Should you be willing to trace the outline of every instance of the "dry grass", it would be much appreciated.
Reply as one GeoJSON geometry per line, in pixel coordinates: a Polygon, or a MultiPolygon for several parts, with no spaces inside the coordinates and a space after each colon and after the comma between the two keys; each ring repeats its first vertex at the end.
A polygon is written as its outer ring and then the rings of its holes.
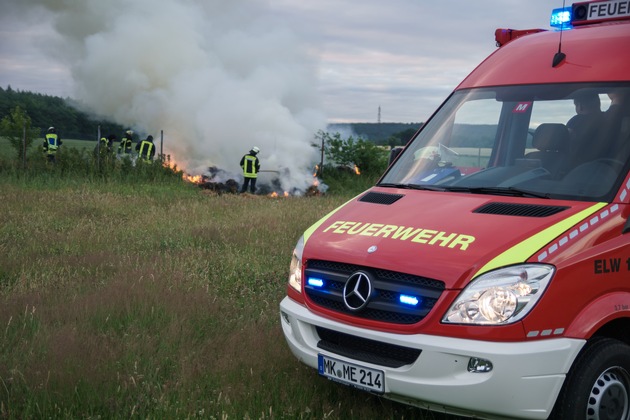
{"type": "Polygon", "coordinates": [[[288,350],[279,325],[278,304],[285,292],[286,276],[292,248],[303,230],[349,197],[322,197],[278,199],[233,195],[208,195],[194,188],[148,186],[120,189],[109,186],[52,189],[18,186],[0,181],[0,404],[0,418],[257,418],[329,418],[408,417],[442,418],[328,382],[298,362],[288,350]]]}

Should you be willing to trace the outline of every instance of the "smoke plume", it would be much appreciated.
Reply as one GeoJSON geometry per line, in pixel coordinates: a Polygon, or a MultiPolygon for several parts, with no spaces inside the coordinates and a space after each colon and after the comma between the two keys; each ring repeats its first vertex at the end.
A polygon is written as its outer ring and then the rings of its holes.
{"type": "Polygon", "coordinates": [[[55,46],[55,54],[70,67],[74,83],[74,96],[96,114],[110,119],[144,135],[152,134],[159,142],[160,130],[164,131],[164,153],[169,154],[179,167],[193,174],[213,165],[238,176],[240,158],[254,146],[260,147],[261,169],[278,170],[287,175],[281,181],[286,189],[295,188],[305,189],[312,181],[313,165],[318,159],[318,152],[310,145],[317,130],[326,127],[318,96],[316,63],[290,29],[265,8],[265,2],[252,0],[41,0],[9,0],[16,7],[46,10],[62,42],[55,46]]]}

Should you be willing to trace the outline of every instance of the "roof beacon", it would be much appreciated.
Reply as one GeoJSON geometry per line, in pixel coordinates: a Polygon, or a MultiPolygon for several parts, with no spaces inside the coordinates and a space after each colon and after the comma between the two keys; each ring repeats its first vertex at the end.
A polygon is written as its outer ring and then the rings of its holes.
{"type": "Polygon", "coordinates": [[[550,26],[556,28],[560,28],[567,29],[571,28],[571,18],[572,8],[570,7],[563,8],[553,9],[550,21],[550,26]]]}

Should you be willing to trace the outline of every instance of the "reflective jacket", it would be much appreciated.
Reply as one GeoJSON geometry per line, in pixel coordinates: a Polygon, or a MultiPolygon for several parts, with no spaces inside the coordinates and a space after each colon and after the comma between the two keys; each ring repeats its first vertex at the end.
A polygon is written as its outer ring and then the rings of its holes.
{"type": "Polygon", "coordinates": [[[152,160],[154,156],[155,152],[155,147],[154,143],[151,142],[146,140],[143,140],[140,144],[138,149],[139,151],[139,157],[147,162],[152,160]]]}
{"type": "Polygon", "coordinates": [[[132,152],[132,146],[133,142],[132,138],[123,137],[120,142],[118,149],[118,153],[121,154],[131,154],[132,152]]]}
{"type": "Polygon", "coordinates": [[[53,133],[48,133],[45,137],[46,141],[45,142],[44,149],[47,153],[49,155],[55,155],[58,150],[60,143],[58,135],[53,133]]]}
{"type": "Polygon", "coordinates": [[[112,143],[108,138],[104,137],[103,136],[100,140],[100,147],[101,151],[106,150],[111,150],[112,144],[112,143]]]}
{"type": "Polygon", "coordinates": [[[249,178],[257,178],[257,174],[259,170],[260,166],[259,160],[256,155],[248,154],[241,159],[240,165],[243,169],[243,173],[244,177],[249,178]]]}

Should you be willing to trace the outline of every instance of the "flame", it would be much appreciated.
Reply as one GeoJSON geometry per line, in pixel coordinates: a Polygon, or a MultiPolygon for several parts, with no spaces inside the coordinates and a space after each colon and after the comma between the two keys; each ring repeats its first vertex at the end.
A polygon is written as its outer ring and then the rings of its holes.
{"type": "MultiPolygon", "coordinates": [[[[272,198],[276,198],[280,197],[280,194],[277,192],[273,192],[268,195],[268,196],[272,198]]],[[[282,197],[289,197],[290,195],[288,191],[284,191],[282,194],[282,197]]]]}
{"type": "Polygon", "coordinates": [[[183,174],[182,176],[184,180],[189,182],[197,184],[201,184],[203,182],[203,178],[202,175],[195,175],[183,174]]]}
{"type": "MultiPolygon", "coordinates": [[[[203,184],[204,180],[202,175],[194,175],[188,174],[182,171],[182,179],[185,181],[196,184],[203,184]]],[[[177,161],[169,155],[168,160],[164,162],[164,165],[174,171],[179,168],[177,161]]]]}
{"type": "Polygon", "coordinates": [[[176,161],[175,161],[169,154],[165,160],[163,160],[163,165],[174,171],[175,171],[178,169],[178,165],[176,161]]]}
{"type": "Polygon", "coordinates": [[[360,175],[361,173],[357,165],[355,163],[354,168],[354,170],[357,175],[360,175]]]}

